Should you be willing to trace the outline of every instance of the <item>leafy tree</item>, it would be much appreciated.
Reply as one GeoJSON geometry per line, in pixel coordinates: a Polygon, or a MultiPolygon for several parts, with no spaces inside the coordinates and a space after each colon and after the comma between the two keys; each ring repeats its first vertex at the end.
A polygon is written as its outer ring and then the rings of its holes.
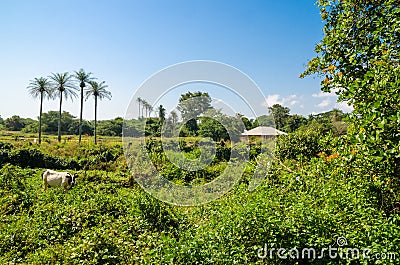
{"type": "Polygon", "coordinates": [[[205,93],[198,91],[193,93],[189,92],[181,95],[179,101],[177,109],[180,111],[182,119],[187,121],[185,125],[189,133],[195,135],[198,129],[197,123],[196,119],[202,114],[206,111],[212,108],[211,105],[211,98],[208,93],[204,92],[205,93]]]}
{"type": "Polygon", "coordinates": [[[394,207],[400,200],[399,193],[400,158],[398,154],[400,149],[400,122],[398,114],[400,110],[400,65],[399,61],[400,43],[400,6],[398,0],[376,1],[372,0],[360,1],[356,0],[334,1],[321,0],[318,2],[321,12],[321,16],[324,21],[324,36],[322,40],[316,47],[317,56],[310,61],[307,68],[301,77],[312,74],[317,74],[324,77],[321,83],[322,91],[329,91],[336,90],[340,101],[349,102],[354,108],[352,119],[354,127],[350,136],[353,142],[359,144],[362,148],[366,175],[388,196],[380,196],[389,207],[394,207]]]}
{"type": "Polygon", "coordinates": [[[212,108],[206,112],[207,115],[203,117],[200,117],[199,129],[198,134],[204,137],[209,137],[216,141],[225,140],[238,141],[242,132],[244,131],[244,127],[240,115],[236,117],[227,116],[219,110],[216,110],[212,108]]]}
{"type": "Polygon", "coordinates": [[[82,135],[88,135],[92,136],[93,134],[93,126],[90,122],[86,120],[82,120],[82,123],[80,123],[80,120],[76,119],[71,120],[69,123],[64,122],[62,117],[62,128],[66,127],[65,128],[66,132],[69,134],[79,135],[79,128],[81,127],[82,130],[81,131],[82,135]]]}
{"type": "Polygon", "coordinates": [[[31,119],[23,119],[24,123],[24,127],[21,130],[22,133],[38,133],[39,129],[39,122],[35,120],[31,119]]]}
{"type": "MultiPolygon", "coordinates": [[[[58,131],[58,127],[59,113],[56,111],[50,111],[42,114],[43,130],[44,132],[51,133],[57,133],[58,131]]],[[[75,128],[74,126],[76,117],[70,114],[69,112],[63,111],[61,118],[61,131],[64,132],[70,133],[77,134],[78,130],[75,131],[73,128],[77,129],[79,125],[75,125],[75,128]]]]}
{"type": "Polygon", "coordinates": [[[289,115],[286,120],[286,125],[282,129],[288,132],[293,132],[302,126],[307,124],[307,118],[297,114],[293,114],[295,115],[289,115]]]}
{"type": "Polygon", "coordinates": [[[43,99],[46,98],[50,98],[52,95],[51,83],[50,82],[47,78],[41,77],[30,81],[30,83],[27,88],[29,93],[33,98],[37,98],[40,97],[40,103],[39,120],[38,139],[38,143],[41,144],[42,121],[42,115],[43,99]]]}
{"type": "Polygon", "coordinates": [[[70,98],[71,100],[77,96],[76,92],[75,91],[76,89],[73,83],[73,76],[68,73],[69,72],[65,72],[63,73],[53,73],[50,77],[53,83],[52,84],[53,88],[59,93],[55,93],[55,95],[59,97],[60,101],[59,113],[58,124],[58,142],[62,141],[61,140],[61,126],[62,106],[63,96],[64,94],[66,99],[70,98]]]}
{"type": "Polygon", "coordinates": [[[241,114],[238,114],[240,117],[244,125],[246,130],[248,130],[253,129],[252,124],[252,123],[248,118],[241,114]]]}
{"type": "Polygon", "coordinates": [[[24,120],[19,116],[17,115],[15,115],[11,117],[6,119],[4,122],[5,126],[7,130],[15,131],[19,131],[26,126],[25,125],[24,120]]]}
{"type": "Polygon", "coordinates": [[[81,143],[82,129],[82,124],[83,126],[82,120],[83,112],[84,90],[85,86],[86,88],[86,84],[94,79],[95,78],[91,77],[92,73],[87,73],[81,68],[80,70],[75,72],[74,76],[79,82],[80,92],[80,111],[79,130],[79,143],[81,143]]]}
{"type": "Polygon", "coordinates": [[[286,120],[289,115],[290,111],[290,109],[286,107],[284,107],[279,104],[275,104],[271,107],[269,107],[269,110],[273,117],[275,121],[276,128],[279,129],[283,128],[286,123],[286,120]]]}
{"type": "Polygon", "coordinates": [[[124,118],[118,117],[112,120],[99,121],[98,126],[98,132],[100,135],[111,136],[120,136],[122,135],[123,119],[124,118]]]}
{"type": "Polygon", "coordinates": [[[94,132],[94,143],[97,144],[97,134],[96,130],[97,124],[97,102],[99,98],[101,100],[105,98],[110,100],[111,98],[111,92],[107,91],[106,88],[109,87],[105,84],[105,80],[100,83],[99,83],[95,81],[89,81],[89,83],[90,87],[86,90],[86,96],[87,98],[91,96],[93,96],[95,100],[95,111],[94,132]]]}
{"type": "Polygon", "coordinates": [[[253,128],[257,127],[261,125],[264,126],[268,126],[275,127],[275,123],[273,115],[264,115],[257,117],[257,119],[251,123],[253,128]]]}

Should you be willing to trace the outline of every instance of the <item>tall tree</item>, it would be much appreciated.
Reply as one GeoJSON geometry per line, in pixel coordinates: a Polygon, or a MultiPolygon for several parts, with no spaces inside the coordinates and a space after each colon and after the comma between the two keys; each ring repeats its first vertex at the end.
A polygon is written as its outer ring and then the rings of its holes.
{"type": "Polygon", "coordinates": [[[207,92],[202,92],[198,91],[193,93],[189,92],[181,95],[179,101],[177,108],[180,111],[182,119],[187,121],[186,122],[185,126],[190,133],[196,135],[198,128],[197,123],[197,119],[204,113],[208,110],[212,108],[211,103],[211,98],[207,92]]]}
{"type": "Polygon", "coordinates": [[[147,102],[146,103],[146,115],[149,119],[151,114],[151,113],[153,110],[153,108],[151,104],[147,102]]]}
{"type": "MultiPolygon", "coordinates": [[[[140,116],[141,112],[141,105],[143,101],[141,97],[138,97],[137,99],[139,111],[138,116],[138,120],[141,116],[141,114],[140,116]]],[[[143,111],[142,113],[142,117],[143,117],[143,111]]]]}
{"type": "Polygon", "coordinates": [[[164,105],[160,105],[158,108],[158,114],[160,122],[162,123],[165,121],[166,113],[166,109],[162,106],[164,105]]]}
{"type": "Polygon", "coordinates": [[[146,100],[142,99],[141,98],[142,108],[142,118],[144,118],[144,110],[146,107],[146,102],[147,104],[146,100]]]}
{"type": "Polygon", "coordinates": [[[82,133],[82,123],[84,96],[84,89],[86,86],[86,84],[94,79],[95,78],[91,77],[92,73],[91,72],[87,73],[81,68],[79,71],[75,71],[74,77],[78,80],[80,89],[80,111],[79,130],[79,144],[81,143],[82,133]]]}
{"type": "Polygon", "coordinates": [[[52,93],[51,85],[50,81],[47,78],[41,77],[30,81],[30,83],[27,88],[28,88],[29,93],[33,98],[37,98],[40,97],[40,103],[39,120],[38,139],[38,143],[41,144],[42,121],[42,115],[43,99],[47,97],[47,98],[51,97],[52,93]]]}
{"type": "Polygon", "coordinates": [[[275,104],[271,107],[269,107],[269,110],[271,114],[272,114],[275,121],[275,125],[277,129],[281,129],[286,124],[286,120],[290,112],[290,109],[286,107],[284,107],[279,104],[275,104]]]}
{"type": "Polygon", "coordinates": [[[94,134],[94,143],[97,144],[97,104],[99,98],[101,100],[105,98],[110,100],[112,96],[110,91],[106,90],[107,86],[108,87],[105,83],[105,80],[100,83],[99,83],[95,81],[89,81],[89,87],[86,91],[86,96],[87,98],[91,96],[93,96],[95,100],[95,113],[94,134]]]}
{"type": "Polygon", "coordinates": [[[4,121],[5,126],[7,130],[15,131],[19,131],[23,129],[25,125],[24,120],[24,119],[17,115],[13,115],[12,117],[8,118],[4,121]]]}
{"type": "Polygon", "coordinates": [[[145,116],[146,118],[149,117],[150,113],[153,109],[153,108],[150,103],[149,104],[146,100],[142,99],[141,98],[142,110],[142,116],[143,118],[144,111],[144,109],[146,114],[145,116]]]}
{"type": "Polygon", "coordinates": [[[320,0],[318,3],[324,23],[324,36],[321,42],[316,45],[315,49],[317,56],[309,61],[307,69],[301,76],[316,74],[322,76],[321,89],[328,92],[334,89],[339,96],[339,100],[350,103],[354,108],[352,119],[354,128],[349,135],[353,143],[359,143],[362,153],[363,164],[365,168],[363,176],[382,184],[383,190],[379,191],[382,205],[391,205],[389,208],[400,204],[400,178],[400,159],[399,155],[400,145],[400,121],[399,117],[400,109],[400,12],[399,0],[389,0],[383,1],[369,0],[361,1],[357,0],[335,1],[320,0]]]}
{"type": "Polygon", "coordinates": [[[62,141],[61,140],[61,124],[62,110],[63,94],[67,100],[69,97],[72,101],[72,99],[77,97],[76,91],[75,93],[76,88],[73,82],[73,76],[68,73],[69,72],[65,72],[63,73],[52,73],[52,75],[48,78],[50,78],[52,82],[52,86],[55,94],[54,95],[59,97],[60,101],[59,111],[58,130],[58,142],[62,141]]]}
{"type": "Polygon", "coordinates": [[[307,124],[307,119],[304,117],[300,115],[296,114],[292,115],[290,115],[287,117],[285,126],[283,127],[285,131],[289,132],[293,132],[295,131],[302,126],[306,124],[307,124]]]}

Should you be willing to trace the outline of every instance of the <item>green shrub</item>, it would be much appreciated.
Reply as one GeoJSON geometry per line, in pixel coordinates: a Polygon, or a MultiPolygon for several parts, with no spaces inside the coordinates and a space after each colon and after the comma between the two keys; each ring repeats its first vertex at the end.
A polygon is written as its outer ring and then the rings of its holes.
{"type": "Polygon", "coordinates": [[[32,206],[34,201],[35,195],[31,190],[26,188],[25,184],[27,179],[31,176],[36,176],[37,174],[31,171],[27,170],[23,170],[20,168],[9,164],[5,164],[0,170],[0,214],[14,214],[23,210],[28,209],[32,206]]]}
{"type": "Polygon", "coordinates": [[[322,137],[318,131],[310,130],[298,130],[292,133],[286,135],[282,135],[278,137],[277,142],[276,156],[281,159],[304,159],[308,160],[312,158],[312,157],[316,157],[318,153],[322,151],[322,147],[319,142],[322,137]]]}

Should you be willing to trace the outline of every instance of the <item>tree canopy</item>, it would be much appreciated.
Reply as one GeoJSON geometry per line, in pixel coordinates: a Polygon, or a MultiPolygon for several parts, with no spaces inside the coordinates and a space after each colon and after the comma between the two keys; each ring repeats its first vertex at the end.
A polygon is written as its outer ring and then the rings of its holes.
{"type": "Polygon", "coordinates": [[[321,83],[323,91],[335,91],[339,96],[339,100],[347,102],[354,107],[352,119],[354,124],[351,140],[362,148],[365,162],[365,174],[370,176],[372,180],[377,180],[384,188],[385,192],[392,193],[399,189],[400,161],[399,151],[400,147],[400,121],[399,117],[400,109],[400,67],[399,62],[400,40],[400,6],[398,0],[377,1],[373,0],[361,1],[357,0],[335,1],[319,0],[318,4],[320,8],[322,18],[325,23],[323,30],[324,36],[321,42],[317,44],[315,49],[317,56],[309,61],[306,71],[300,77],[316,73],[324,78],[321,83]]]}

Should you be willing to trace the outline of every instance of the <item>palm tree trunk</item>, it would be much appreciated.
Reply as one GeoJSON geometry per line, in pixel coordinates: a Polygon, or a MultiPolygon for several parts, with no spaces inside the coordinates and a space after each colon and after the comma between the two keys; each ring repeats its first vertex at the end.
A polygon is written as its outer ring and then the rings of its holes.
{"type": "Polygon", "coordinates": [[[81,87],[81,103],[80,116],[79,131],[79,144],[81,143],[82,133],[82,123],[83,107],[83,96],[84,98],[83,91],[83,86],[79,86],[81,87]]]}
{"type": "Polygon", "coordinates": [[[60,91],[60,105],[59,112],[58,127],[58,142],[61,142],[61,125],[62,109],[62,99],[63,93],[64,92],[60,91]]]}
{"type": "Polygon", "coordinates": [[[97,96],[95,96],[95,116],[94,131],[94,143],[97,144],[97,96]]]}
{"type": "Polygon", "coordinates": [[[39,146],[41,143],[41,139],[42,123],[42,112],[43,96],[43,92],[41,92],[40,110],[39,117],[39,125],[38,140],[39,146]]]}

